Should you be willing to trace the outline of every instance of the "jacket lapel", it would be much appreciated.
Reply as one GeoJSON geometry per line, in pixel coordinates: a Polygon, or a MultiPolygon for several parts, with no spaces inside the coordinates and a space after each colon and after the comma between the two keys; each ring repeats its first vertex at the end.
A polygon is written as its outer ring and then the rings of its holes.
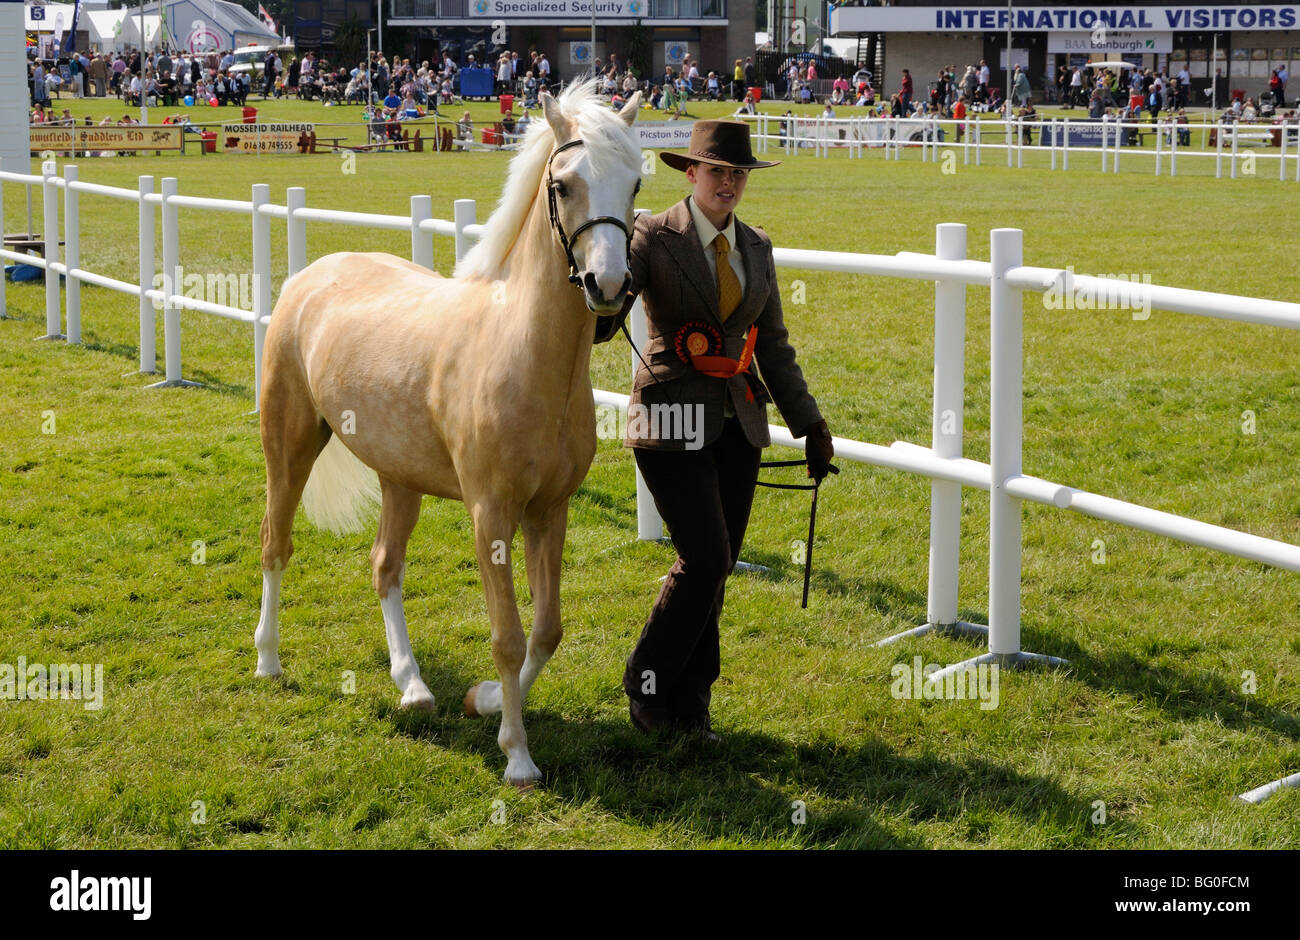
{"type": "Polygon", "coordinates": [[[683,199],[669,210],[664,231],[673,233],[673,237],[664,239],[664,243],[678,265],[695,288],[711,317],[721,326],[717,313],[719,304],[716,284],[707,266],[687,201],[683,199]]]}

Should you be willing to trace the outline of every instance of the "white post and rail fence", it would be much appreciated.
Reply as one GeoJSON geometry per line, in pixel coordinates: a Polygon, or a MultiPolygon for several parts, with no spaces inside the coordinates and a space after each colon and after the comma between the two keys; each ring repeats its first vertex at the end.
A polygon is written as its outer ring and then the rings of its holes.
{"type": "MultiPolygon", "coordinates": [[[[1061,269],[1024,265],[1022,230],[1006,228],[991,231],[990,262],[967,259],[965,224],[937,225],[935,253],[870,254],[774,248],[776,267],[935,282],[935,355],[931,443],[927,447],[899,440],[887,446],[835,437],[836,459],[896,469],[931,479],[931,532],[926,624],[876,643],[880,646],[932,630],[987,635],[987,653],[942,669],[944,675],[987,662],[1008,665],[1064,662],[1021,648],[1022,506],[1027,501],[1078,513],[1237,557],[1300,573],[1300,546],[1156,510],[1032,476],[1023,472],[1023,295],[1066,289],[1094,291],[1095,296],[1125,298],[1132,306],[1300,330],[1300,304],[1080,275],[1061,269]],[[966,287],[989,288],[991,326],[990,459],[987,464],[962,456],[966,287]],[[963,486],[990,492],[989,585],[988,627],[957,620],[961,495],[963,486]]],[[[1,257],[45,269],[45,337],[80,342],[82,284],[116,291],[139,298],[140,372],[156,372],[155,302],[163,309],[165,379],[151,388],[182,385],[181,312],[195,311],[251,324],[254,388],[260,386],[261,344],[272,310],[271,220],[285,222],[289,276],[307,265],[307,222],[410,232],[412,261],[433,270],[435,236],[452,237],[457,260],[481,233],[473,200],[455,200],[452,220],[434,218],[429,195],[411,196],[409,217],[307,207],[303,188],[288,188],[285,205],[271,204],[267,184],[254,184],[248,202],[181,195],[175,178],[164,178],[156,193],[152,177],[142,176],[135,190],[79,181],[76,166],[65,166],[61,178],[47,161],[40,176],[0,171],[0,218],[5,183],[41,190],[44,202],[44,258],[3,249],[1,257]],[[249,216],[254,284],[251,310],[210,303],[180,293],[180,209],[249,216]],[[80,257],[80,198],[84,194],[138,204],[141,256],[137,284],[94,273],[80,257]],[[161,210],[163,287],[156,290],[155,209],[161,210]],[[60,260],[59,189],[62,193],[64,260],[60,260]]],[[[648,491],[637,478],[638,538],[659,539],[664,531],[648,491]]],[[[1241,795],[1254,803],[1283,786],[1300,785],[1300,773],[1241,795]]],[[[628,395],[594,389],[595,402],[626,410],[628,395]]],[[[638,303],[630,325],[634,340],[644,346],[647,323],[638,303]]],[[[802,450],[785,427],[770,426],[773,444],[802,450]]],[[[6,287],[0,278],[0,314],[5,311],[6,287]]]]}
{"type": "Polygon", "coordinates": [[[880,151],[886,160],[901,160],[905,149],[918,149],[921,162],[939,162],[948,153],[961,155],[963,165],[982,165],[985,158],[1004,154],[1006,167],[1023,168],[1025,152],[1048,154],[1050,170],[1069,170],[1071,154],[1077,156],[1099,156],[1101,172],[1120,173],[1121,160],[1150,160],[1154,175],[1178,176],[1179,160],[1214,160],[1214,177],[1221,178],[1225,172],[1234,179],[1241,175],[1266,176],[1256,164],[1276,160],[1278,179],[1300,182],[1300,122],[1294,120],[1281,124],[1208,123],[1184,124],[1165,119],[1154,122],[1058,118],[979,120],[973,114],[960,121],[933,117],[858,117],[840,118],[740,114],[751,123],[756,152],[765,154],[778,150],[790,158],[801,155],[828,156],[832,150],[843,150],[849,159],[859,159],[873,151],[880,151]],[[1154,149],[1129,144],[1143,144],[1147,137],[1154,137],[1154,149]],[[1278,148],[1267,153],[1253,148],[1272,146],[1275,140],[1278,148]],[[1193,136],[1199,139],[1200,147],[1192,147],[1193,136]]]}

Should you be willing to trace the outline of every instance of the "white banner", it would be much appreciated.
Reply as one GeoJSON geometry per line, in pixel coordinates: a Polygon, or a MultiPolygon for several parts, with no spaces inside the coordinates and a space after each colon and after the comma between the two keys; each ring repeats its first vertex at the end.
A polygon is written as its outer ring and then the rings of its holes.
{"type": "Polygon", "coordinates": [[[1100,53],[1131,54],[1136,55],[1166,53],[1173,51],[1173,33],[1168,31],[1158,32],[1139,32],[1112,30],[1101,28],[1087,33],[1049,32],[1047,53],[1100,53]]]}
{"type": "MultiPolygon", "coordinates": [[[[1196,31],[1291,30],[1300,28],[1300,5],[1239,6],[1185,5],[1163,7],[1147,6],[1081,6],[1015,7],[1011,12],[1013,29],[1023,31],[1090,31],[1102,25],[1108,29],[1143,31],[1196,31]]],[[[839,7],[832,12],[832,33],[842,35],[864,32],[974,32],[1005,31],[1008,23],[1008,9],[993,7],[953,7],[839,7]]]]}
{"type": "Polygon", "coordinates": [[[688,149],[694,122],[670,121],[655,121],[639,122],[634,126],[638,129],[640,147],[650,149],[688,149]]]}
{"type": "MultiPolygon", "coordinates": [[[[1027,72],[1029,68],[1029,52],[1027,48],[1019,47],[1013,47],[1010,66],[1013,70],[1018,65],[1023,71],[1027,72]]],[[[1003,69],[1008,69],[1007,56],[1007,50],[1002,48],[999,52],[999,66],[1003,69]]]]}

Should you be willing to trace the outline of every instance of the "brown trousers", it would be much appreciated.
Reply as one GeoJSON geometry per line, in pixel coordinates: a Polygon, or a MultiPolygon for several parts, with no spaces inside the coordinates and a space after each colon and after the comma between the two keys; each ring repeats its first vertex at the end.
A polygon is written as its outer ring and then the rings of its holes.
{"type": "Polygon", "coordinates": [[[739,555],[750,513],[762,451],[750,444],[735,417],[726,419],[720,437],[697,451],[666,451],[635,448],[635,459],[668,529],[678,556],[664,582],[638,642],[627,663],[623,683],[628,696],[648,705],[665,707],[674,718],[686,722],[700,722],[708,716],[711,684],[720,676],[719,621],[727,578],[739,555]]]}

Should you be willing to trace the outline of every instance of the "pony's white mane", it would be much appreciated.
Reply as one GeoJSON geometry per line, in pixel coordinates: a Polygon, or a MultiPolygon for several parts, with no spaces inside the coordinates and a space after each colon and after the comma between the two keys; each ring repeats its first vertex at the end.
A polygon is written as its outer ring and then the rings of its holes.
{"type": "MultiPolygon", "coordinates": [[[[528,216],[539,188],[549,155],[555,143],[554,131],[543,115],[531,122],[521,150],[510,162],[509,173],[497,206],[485,224],[481,238],[455,266],[454,276],[493,279],[501,276],[504,263],[528,216]]],[[[606,168],[616,162],[639,166],[641,155],[633,135],[620,117],[598,94],[598,81],[573,83],[557,97],[556,101],[564,118],[569,121],[585,144],[585,151],[595,173],[602,176],[606,168]]]]}

